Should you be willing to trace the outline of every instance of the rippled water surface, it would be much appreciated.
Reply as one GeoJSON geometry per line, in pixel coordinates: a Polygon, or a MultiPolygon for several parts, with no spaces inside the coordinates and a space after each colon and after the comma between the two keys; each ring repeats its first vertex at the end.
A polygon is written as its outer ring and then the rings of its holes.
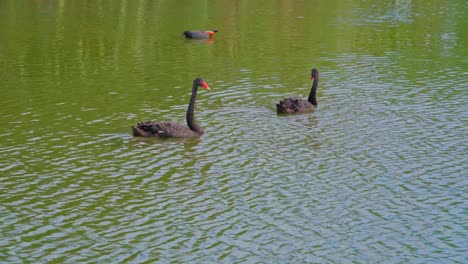
{"type": "Polygon", "coordinates": [[[467,263],[467,206],[466,202],[468,38],[465,1],[129,1],[0,1],[0,186],[0,263],[467,263]],[[182,139],[133,139],[130,126],[141,120],[179,121],[183,124],[192,81],[195,77],[203,77],[213,91],[199,91],[195,118],[206,131],[200,138],[182,139]],[[276,114],[275,104],[284,97],[295,95],[306,98],[311,87],[310,68],[319,68],[318,109],[315,113],[288,116],[276,114]],[[214,41],[185,41],[180,35],[185,29],[219,29],[214,41]]]}

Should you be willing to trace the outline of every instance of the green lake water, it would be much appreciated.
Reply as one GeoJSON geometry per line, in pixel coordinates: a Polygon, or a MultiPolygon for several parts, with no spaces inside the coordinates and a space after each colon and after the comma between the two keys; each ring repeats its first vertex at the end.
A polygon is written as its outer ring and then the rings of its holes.
{"type": "Polygon", "coordinates": [[[467,263],[468,228],[467,179],[468,4],[461,0],[421,1],[403,0],[391,1],[233,0],[133,1],[32,1],[0,0],[0,263],[467,263]],[[201,137],[186,139],[138,139],[131,136],[131,126],[146,120],[183,122],[194,78],[202,77],[213,91],[199,90],[195,118],[206,131],[201,137]],[[310,69],[319,69],[318,108],[314,113],[287,116],[276,114],[275,103],[291,95],[306,98],[311,86],[310,69]],[[182,32],[189,29],[218,29],[214,40],[191,41],[183,39],[182,32]]]}

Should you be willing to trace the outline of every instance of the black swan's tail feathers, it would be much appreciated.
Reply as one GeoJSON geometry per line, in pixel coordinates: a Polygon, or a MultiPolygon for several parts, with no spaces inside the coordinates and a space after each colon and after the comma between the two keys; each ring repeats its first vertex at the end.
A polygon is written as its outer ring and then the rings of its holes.
{"type": "Polygon", "coordinates": [[[300,98],[294,97],[289,97],[291,98],[286,98],[282,100],[276,105],[278,114],[279,113],[293,113],[306,112],[310,112],[315,110],[315,106],[306,100],[300,98]]]}
{"type": "Polygon", "coordinates": [[[133,136],[138,137],[150,137],[153,135],[148,131],[146,131],[140,128],[141,127],[135,128],[133,125],[132,128],[133,136]]]}

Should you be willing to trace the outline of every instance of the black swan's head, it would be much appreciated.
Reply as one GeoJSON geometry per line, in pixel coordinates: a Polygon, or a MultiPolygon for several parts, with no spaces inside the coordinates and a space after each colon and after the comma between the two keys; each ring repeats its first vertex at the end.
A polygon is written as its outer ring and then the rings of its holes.
{"type": "Polygon", "coordinates": [[[314,69],[311,70],[311,75],[310,79],[313,80],[315,77],[315,79],[318,78],[319,74],[318,75],[318,70],[314,68],[314,69]]]}
{"type": "Polygon", "coordinates": [[[211,89],[202,78],[197,78],[194,80],[194,84],[197,84],[195,85],[200,86],[209,91],[211,91],[211,89]]]}

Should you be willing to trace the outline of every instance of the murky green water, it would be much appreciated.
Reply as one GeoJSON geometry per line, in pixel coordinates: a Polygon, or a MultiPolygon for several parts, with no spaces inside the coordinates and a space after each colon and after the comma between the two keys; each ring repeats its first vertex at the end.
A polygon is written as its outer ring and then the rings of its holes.
{"type": "Polygon", "coordinates": [[[467,263],[466,147],[468,56],[467,6],[465,1],[231,1],[0,1],[0,8],[0,200],[0,263],[467,263]],[[202,76],[213,90],[199,92],[196,117],[206,132],[201,138],[177,140],[145,140],[132,138],[130,126],[141,120],[184,121],[192,80],[202,76]],[[277,116],[274,104],[290,94],[306,97],[311,85],[308,72],[315,66],[321,73],[318,95],[319,111],[306,115],[277,116]],[[219,29],[214,42],[185,41],[180,34],[187,29],[219,29]]]}

